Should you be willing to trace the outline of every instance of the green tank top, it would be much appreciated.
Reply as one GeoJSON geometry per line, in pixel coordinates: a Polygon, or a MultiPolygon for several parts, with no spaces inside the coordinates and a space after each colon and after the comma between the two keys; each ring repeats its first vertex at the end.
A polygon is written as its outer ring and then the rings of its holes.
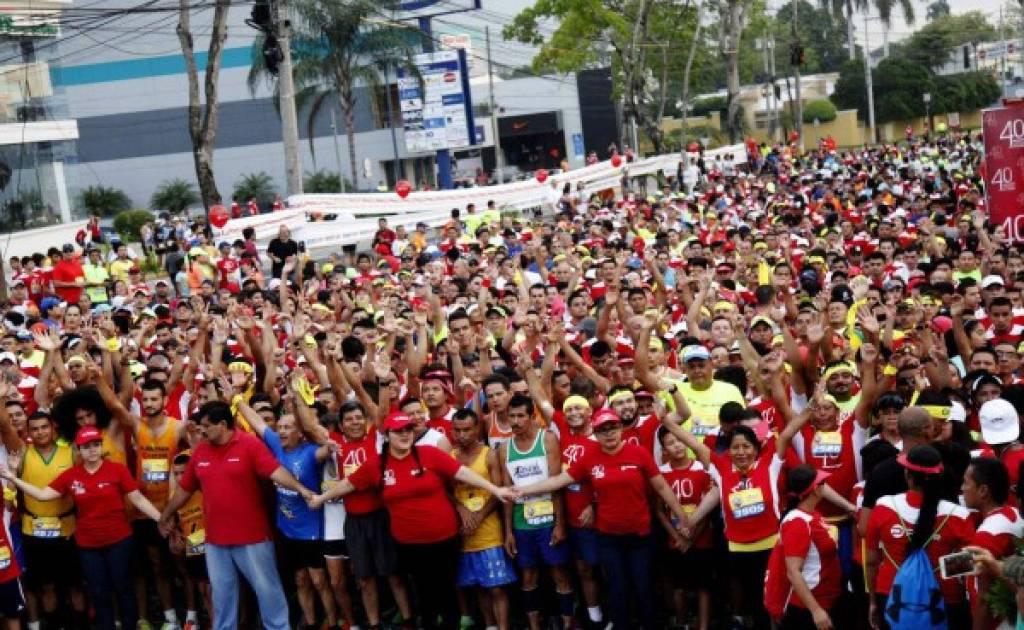
{"type": "MultiPolygon", "coordinates": [[[[505,464],[515,487],[524,486],[549,478],[547,455],[544,443],[545,431],[539,430],[532,446],[527,452],[517,450],[514,437],[507,441],[507,455],[505,464]]],[[[554,522],[554,507],[553,496],[549,493],[520,498],[513,507],[513,527],[518,530],[539,529],[552,526],[554,522]]]]}

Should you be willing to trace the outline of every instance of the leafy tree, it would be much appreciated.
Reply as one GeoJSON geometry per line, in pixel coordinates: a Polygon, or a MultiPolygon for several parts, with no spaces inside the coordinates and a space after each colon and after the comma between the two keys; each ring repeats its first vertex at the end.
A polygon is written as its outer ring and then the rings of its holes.
{"type": "Polygon", "coordinates": [[[262,172],[244,175],[234,184],[233,198],[243,204],[254,197],[261,207],[271,204],[275,198],[276,192],[273,179],[269,174],[262,172]]]}
{"type": "Polygon", "coordinates": [[[929,22],[940,17],[950,16],[951,10],[947,0],[935,0],[928,5],[926,17],[929,22]]]}
{"type": "Polygon", "coordinates": [[[79,205],[91,216],[113,216],[132,207],[131,201],[125,192],[117,188],[98,185],[85,188],[79,195],[79,205]]]}
{"type": "MultiPolygon", "coordinates": [[[[304,183],[304,191],[308,193],[336,193],[342,191],[342,179],[338,173],[325,170],[319,170],[312,173],[307,173],[304,183]]],[[[351,190],[351,184],[345,181],[345,190],[351,190]]]]}
{"type": "Polygon", "coordinates": [[[113,228],[120,236],[125,241],[137,242],[141,240],[140,230],[142,226],[154,220],[153,214],[146,210],[137,209],[139,210],[130,210],[122,212],[115,217],[113,223],[113,228]]]}
{"type": "MultiPolygon", "coordinates": [[[[343,2],[318,2],[314,0],[299,0],[293,5],[296,16],[293,38],[293,74],[296,86],[296,108],[300,111],[307,108],[307,132],[312,152],[315,135],[313,131],[316,117],[334,98],[338,99],[346,132],[352,182],[358,181],[358,169],[354,141],[357,85],[369,86],[375,94],[382,86],[385,67],[393,73],[400,67],[415,72],[411,59],[415,44],[419,42],[419,31],[377,25],[374,21],[380,14],[398,5],[394,0],[347,0],[343,2]]],[[[262,53],[263,38],[259,36],[253,44],[253,59],[248,78],[249,89],[254,95],[258,86],[264,80],[276,81],[266,68],[262,53]]]]}
{"type": "Polygon", "coordinates": [[[792,25],[795,21],[800,42],[804,46],[805,62],[800,71],[807,74],[826,72],[836,72],[849,57],[844,42],[846,38],[847,20],[843,15],[832,16],[827,9],[816,6],[804,0],[800,0],[796,20],[794,21],[793,3],[787,2],[781,6],[771,24],[771,31],[775,34],[776,48],[776,69],[779,76],[793,74],[789,52],[793,37],[792,25]]]}
{"type": "Polygon", "coordinates": [[[827,100],[811,100],[803,107],[803,123],[814,123],[816,120],[823,123],[833,121],[837,116],[837,111],[835,105],[831,102],[827,100]]]}
{"type": "Polygon", "coordinates": [[[898,47],[896,56],[901,56],[931,68],[940,66],[947,62],[957,46],[975,42],[994,41],[997,37],[997,32],[981,11],[973,11],[964,14],[940,16],[926,24],[898,47]]]}
{"type": "Polygon", "coordinates": [[[156,210],[164,210],[172,214],[182,214],[191,206],[198,204],[201,200],[194,187],[190,182],[182,179],[171,179],[163,182],[152,195],[149,206],[156,210]]]}

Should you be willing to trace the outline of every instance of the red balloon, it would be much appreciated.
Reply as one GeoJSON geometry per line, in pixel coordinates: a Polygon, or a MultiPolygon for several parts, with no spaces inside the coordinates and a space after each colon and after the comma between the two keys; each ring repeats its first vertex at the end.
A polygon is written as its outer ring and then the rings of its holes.
{"type": "Polygon", "coordinates": [[[622,159],[620,155],[616,153],[611,158],[611,162],[612,166],[617,168],[621,165],[622,161],[622,159]]]}
{"type": "Polygon", "coordinates": [[[688,152],[692,152],[694,153],[699,152],[700,148],[699,144],[695,142],[692,142],[688,145],[687,150],[688,152]]]}
{"type": "Polygon", "coordinates": [[[230,214],[226,207],[218,204],[211,207],[209,213],[209,220],[212,225],[218,228],[223,228],[230,218],[230,214]]]}
{"type": "Polygon", "coordinates": [[[535,177],[539,183],[544,183],[548,177],[548,173],[545,169],[541,169],[536,172],[535,177]]]}
{"type": "Polygon", "coordinates": [[[396,193],[403,199],[407,197],[411,191],[412,188],[410,183],[406,180],[399,180],[396,184],[395,189],[396,193]]]}

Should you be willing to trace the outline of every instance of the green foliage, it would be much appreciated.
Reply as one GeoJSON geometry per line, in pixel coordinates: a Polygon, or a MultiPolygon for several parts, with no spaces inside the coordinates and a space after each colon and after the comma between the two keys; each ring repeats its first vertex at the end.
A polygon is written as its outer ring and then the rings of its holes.
{"type": "Polygon", "coordinates": [[[814,123],[816,120],[822,123],[829,122],[835,120],[837,113],[836,106],[831,102],[823,99],[810,101],[803,107],[803,121],[806,123],[814,123]]]}
{"type": "MultiPolygon", "coordinates": [[[[847,39],[847,19],[841,14],[831,15],[828,8],[800,0],[795,21],[792,2],[783,3],[769,27],[775,38],[776,76],[785,76],[792,73],[789,51],[793,40],[793,23],[796,22],[799,39],[804,47],[805,55],[805,62],[800,71],[806,74],[838,71],[849,58],[847,39]]],[[[760,82],[767,81],[767,75],[762,80],[759,76],[764,74],[762,66],[755,79],[760,82]]]]}
{"type": "MultiPolygon", "coordinates": [[[[341,192],[342,188],[342,179],[338,173],[325,170],[319,170],[312,173],[307,173],[304,182],[304,192],[313,194],[318,193],[334,193],[341,192]]],[[[352,190],[352,184],[346,180],[345,183],[345,190],[352,190]]]]}
{"type": "Polygon", "coordinates": [[[183,179],[173,179],[162,182],[152,196],[150,202],[151,208],[155,210],[163,210],[173,214],[180,214],[185,212],[189,207],[200,203],[200,198],[193,184],[183,179]]]}
{"type": "Polygon", "coordinates": [[[997,37],[997,31],[981,11],[973,11],[958,15],[945,15],[937,17],[916,32],[903,43],[896,47],[897,56],[905,58],[930,68],[941,66],[949,60],[956,47],[974,42],[994,41],[997,37]]]}
{"type": "MultiPolygon", "coordinates": [[[[701,126],[691,126],[686,130],[685,141],[687,144],[702,138],[708,138],[708,148],[715,148],[727,144],[727,136],[722,129],[709,126],[703,125],[701,126]]],[[[678,151],[682,149],[683,141],[683,129],[673,129],[666,137],[666,144],[670,151],[678,151]]]]}
{"type": "Polygon", "coordinates": [[[690,116],[697,117],[703,117],[713,112],[721,112],[723,116],[727,108],[728,100],[726,96],[715,96],[706,98],[696,99],[692,104],[690,116]]]}
{"type": "Polygon", "coordinates": [[[262,207],[273,203],[276,194],[273,178],[263,171],[244,175],[234,183],[233,198],[243,205],[251,199],[255,198],[258,204],[262,207]]]}
{"type": "Polygon", "coordinates": [[[950,16],[951,10],[947,0],[936,0],[927,6],[927,20],[931,21],[941,17],[950,16]]]}
{"type": "Polygon", "coordinates": [[[154,220],[154,215],[146,210],[138,209],[124,211],[120,213],[114,218],[113,225],[114,230],[120,235],[123,241],[128,242],[136,242],[141,241],[140,230],[143,225],[154,220]]]}
{"type": "Polygon", "coordinates": [[[79,195],[79,205],[91,216],[113,216],[132,207],[131,201],[125,192],[117,188],[99,185],[86,188],[79,195]]]}

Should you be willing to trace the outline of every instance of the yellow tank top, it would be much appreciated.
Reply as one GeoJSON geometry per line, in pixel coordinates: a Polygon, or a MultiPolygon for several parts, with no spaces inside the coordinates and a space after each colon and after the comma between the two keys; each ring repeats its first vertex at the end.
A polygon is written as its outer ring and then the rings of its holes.
{"type": "MultiPolygon", "coordinates": [[[[55,501],[39,501],[24,493],[23,500],[22,531],[24,535],[43,538],[69,537],[74,533],[75,523],[73,499],[69,494],[55,501]]],[[[57,444],[49,459],[45,459],[34,446],[29,446],[24,457],[22,479],[28,483],[38,487],[46,487],[60,475],[74,465],[72,448],[67,445],[57,444]]]]}
{"type": "Polygon", "coordinates": [[[104,457],[109,461],[127,465],[127,455],[125,451],[123,442],[119,442],[111,438],[109,430],[105,429],[103,432],[102,448],[104,457]]]}
{"type": "Polygon", "coordinates": [[[171,465],[178,449],[178,420],[167,416],[165,427],[159,436],[155,435],[145,422],[138,424],[137,463],[137,478],[140,490],[159,511],[166,506],[170,491],[170,475],[171,465]]]}
{"type": "MultiPolygon", "coordinates": [[[[503,546],[502,524],[498,516],[499,511],[492,511],[472,534],[463,538],[463,552],[473,552],[503,546]]],[[[467,484],[456,482],[454,492],[456,500],[470,511],[480,511],[491,497],[491,493],[467,484]]],[[[489,475],[486,459],[490,449],[484,446],[474,461],[468,468],[487,479],[489,475]]]]}
{"type": "Polygon", "coordinates": [[[203,555],[205,548],[205,521],[203,511],[203,497],[201,491],[195,491],[189,499],[177,512],[179,530],[185,542],[185,551],[187,556],[203,555]]]}

